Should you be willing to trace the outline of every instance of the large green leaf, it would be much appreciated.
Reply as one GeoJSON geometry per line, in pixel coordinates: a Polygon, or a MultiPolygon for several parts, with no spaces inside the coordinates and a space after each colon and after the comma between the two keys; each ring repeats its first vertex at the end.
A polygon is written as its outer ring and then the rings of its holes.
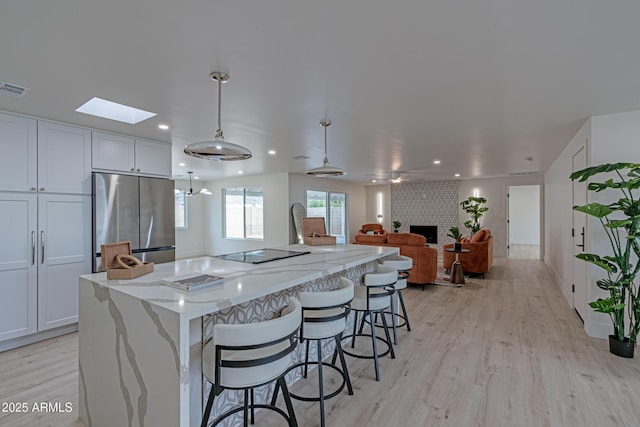
{"type": "Polygon", "coordinates": [[[617,266],[612,262],[595,254],[583,253],[576,255],[576,258],[580,259],[595,265],[605,270],[609,273],[616,273],[618,270],[617,266]]]}
{"type": "Polygon", "coordinates": [[[597,312],[608,314],[611,314],[624,309],[625,304],[617,302],[614,298],[609,297],[605,299],[599,299],[596,301],[589,302],[589,306],[597,312]]]}
{"type": "Polygon", "coordinates": [[[574,206],[573,210],[584,213],[591,216],[598,218],[603,218],[612,213],[613,211],[609,206],[603,205],[599,203],[590,203],[590,204],[579,206],[574,206]]]}
{"type": "Polygon", "coordinates": [[[605,224],[605,227],[613,229],[620,228],[621,228],[632,222],[632,220],[630,219],[625,219],[621,220],[612,220],[605,224]]]}
{"type": "Polygon", "coordinates": [[[598,174],[627,169],[634,171],[640,168],[640,164],[630,163],[608,163],[606,164],[600,165],[586,168],[582,170],[574,172],[570,176],[570,180],[580,180],[578,181],[583,182],[591,177],[598,174]]]}

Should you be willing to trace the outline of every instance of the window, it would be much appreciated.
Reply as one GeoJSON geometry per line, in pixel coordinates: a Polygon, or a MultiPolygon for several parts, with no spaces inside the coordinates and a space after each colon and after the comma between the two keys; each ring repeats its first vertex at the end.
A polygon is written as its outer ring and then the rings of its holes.
{"type": "Polygon", "coordinates": [[[185,229],[188,227],[187,218],[187,214],[186,193],[184,190],[174,189],[175,201],[175,228],[185,229]]]}
{"type": "Polygon", "coordinates": [[[342,244],[346,243],[346,194],[312,190],[307,190],[307,215],[310,217],[321,217],[325,218],[325,223],[327,227],[328,234],[336,237],[336,242],[342,244]]]}
{"type": "Polygon", "coordinates": [[[263,192],[261,188],[230,188],[228,189],[223,189],[224,237],[229,238],[252,239],[264,239],[263,214],[263,192]]]}

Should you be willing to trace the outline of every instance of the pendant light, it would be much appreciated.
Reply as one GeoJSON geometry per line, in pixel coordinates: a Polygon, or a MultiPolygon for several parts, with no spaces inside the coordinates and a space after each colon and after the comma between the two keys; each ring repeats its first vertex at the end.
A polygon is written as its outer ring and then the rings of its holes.
{"type": "Polygon", "coordinates": [[[204,188],[194,193],[193,191],[192,184],[192,175],[193,173],[194,172],[190,171],[188,172],[189,176],[190,185],[189,190],[186,194],[187,196],[191,196],[199,194],[211,195],[212,194],[208,189],[204,188]]]}
{"type": "Polygon", "coordinates": [[[229,82],[229,75],[222,72],[213,72],[210,76],[212,80],[218,81],[218,127],[214,136],[214,140],[197,142],[188,145],[184,150],[185,153],[191,156],[204,159],[211,160],[227,161],[248,159],[252,157],[251,151],[246,148],[236,144],[225,142],[221,125],[221,91],[222,83],[229,82]]]}
{"type": "Polygon", "coordinates": [[[320,122],[320,125],[324,127],[324,151],[325,155],[323,163],[323,166],[311,169],[306,172],[307,174],[319,177],[341,176],[347,174],[344,170],[330,165],[327,154],[327,127],[331,125],[331,120],[324,120],[320,122]]]}

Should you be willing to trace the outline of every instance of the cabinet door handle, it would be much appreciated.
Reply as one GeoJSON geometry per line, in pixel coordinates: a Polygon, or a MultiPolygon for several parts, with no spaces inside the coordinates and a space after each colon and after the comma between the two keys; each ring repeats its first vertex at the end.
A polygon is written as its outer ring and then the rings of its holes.
{"type": "Polygon", "coordinates": [[[40,237],[41,245],[41,264],[44,264],[45,256],[45,232],[43,231],[41,231],[41,239],[40,237]]]}
{"type": "Polygon", "coordinates": [[[34,265],[35,263],[36,247],[36,242],[35,231],[32,231],[31,234],[31,252],[32,260],[31,265],[34,265]]]}
{"type": "Polygon", "coordinates": [[[582,227],[581,238],[582,236],[582,243],[575,246],[582,248],[584,251],[585,243],[585,227],[582,227]]]}
{"type": "Polygon", "coordinates": [[[40,187],[40,191],[45,191],[45,187],[40,187]]]}
{"type": "Polygon", "coordinates": [[[31,187],[31,191],[36,191],[36,187],[31,187]]]}

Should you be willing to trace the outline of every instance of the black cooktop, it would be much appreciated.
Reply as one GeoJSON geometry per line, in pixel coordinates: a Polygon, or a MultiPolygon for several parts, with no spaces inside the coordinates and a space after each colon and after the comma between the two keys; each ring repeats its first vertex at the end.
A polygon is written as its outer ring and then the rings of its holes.
{"type": "Polygon", "coordinates": [[[309,251],[294,251],[274,249],[259,249],[255,250],[235,253],[216,256],[216,258],[233,261],[243,262],[247,263],[258,264],[276,260],[289,258],[302,255],[309,254],[309,251]]]}

